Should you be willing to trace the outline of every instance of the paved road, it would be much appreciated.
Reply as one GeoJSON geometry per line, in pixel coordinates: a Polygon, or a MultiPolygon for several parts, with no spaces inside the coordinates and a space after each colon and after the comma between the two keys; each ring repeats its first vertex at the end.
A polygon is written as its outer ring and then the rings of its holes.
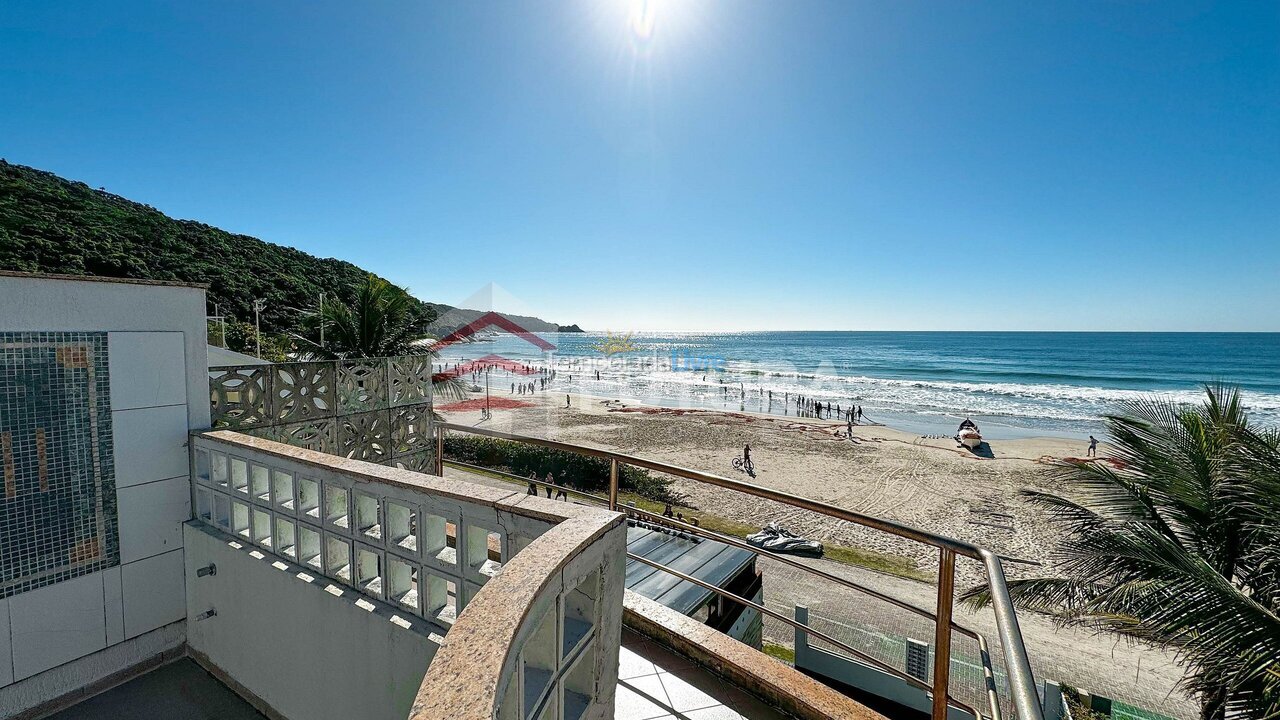
{"type": "MultiPolygon", "coordinates": [[[[1078,629],[1060,628],[1044,617],[1023,613],[1018,617],[1037,682],[1047,678],[1103,694],[1146,709],[1181,718],[1198,717],[1196,704],[1173,687],[1184,676],[1170,653],[1131,644],[1112,635],[1101,635],[1078,629]]],[[[808,605],[812,626],[858,649],[869,649],[888,662],[894,650],[863,629],[870,628],[891,636],[907,636],[931,642],[933,631],[932,622],[864,594],[764,557],[757,563],[764,577],[765,605],[774,611],[791,614],[795,605],[808,605]]],[[[804,563],[931,611],[937,603],[934,585],[907,580],[826,560],[800,559],[804,563]]],[[[991,610],[972,611],[957,607],[956,622],[984,635],[993,652],[993,663],[1002,667],[997,628],[991,610]]],[[[793,627],[766,617],[764,633],[768,639],[790,646],[794,643],[793,627]]],[[[957,652],[977,656],[975,641],[958,636],[953,641],[957,652]]],[[[970,701],[984,703],[986,699],[974,697],[970,701]]]]}

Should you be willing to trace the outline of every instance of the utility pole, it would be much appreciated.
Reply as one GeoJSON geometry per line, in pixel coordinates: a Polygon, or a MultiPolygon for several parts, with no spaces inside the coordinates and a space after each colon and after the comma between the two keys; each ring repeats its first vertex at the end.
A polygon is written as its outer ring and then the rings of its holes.
{"type": "Polygon", "coordinates": [[[319,340],[321,349],[324,347],[324,320],[323,313],[325,293],[321,291],[320,295],[319,308],[320,328],[319,332],[320,336],[319,340]]]}
{"type": "Polygon", "coordinates": [[[257,353],[257,357],[261,360],[260,312],[265,306],[265,300],[261,299],[255,299],[253,305],[255,316],[255,336],[257,353]]]}
{"type": "Polygon", "coordinates": [[[221,315],[219,305],[215,303],[215,311],[213,315],[207,317],[207,321],[211,321],[215,323],[220,332],[220,339],[218,346],[226,348],[227,344],[226,337],[226,332],[225,317],[221,315]]]}

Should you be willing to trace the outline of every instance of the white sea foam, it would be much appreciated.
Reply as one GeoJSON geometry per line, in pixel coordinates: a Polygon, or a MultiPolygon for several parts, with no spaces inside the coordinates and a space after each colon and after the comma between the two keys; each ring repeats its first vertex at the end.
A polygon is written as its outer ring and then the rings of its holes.
{"type": "MultiPolygon", "coordinates": [[[[1001,382],[987,383],[869,377],[756,368],[736,362],[720,382],[716,375],[696,372],[674,372],[659,369],[628,373],[620,369],[609,378],[628,394],[643,399],[645,393],[659,393],[666,401],[695,400],[702,396],[720,394],[721,385],[731,386],[731,400],[740,386],[747,391],[748,399],[756,403],[761,390],[777,397],[801,395],[844,405],[854,402],[872,407],[929,415],[982,415],[1092,423],[1129,402],[1156,397],[1183,403],[1199,403],[1205,395],[1198,389],[1155,391],[1053,384],[1001,382]]],[[[1280,423],[1280,395],[1243,391],[1241,396],[1249,410],[1262,422],[1280,423]]]]}

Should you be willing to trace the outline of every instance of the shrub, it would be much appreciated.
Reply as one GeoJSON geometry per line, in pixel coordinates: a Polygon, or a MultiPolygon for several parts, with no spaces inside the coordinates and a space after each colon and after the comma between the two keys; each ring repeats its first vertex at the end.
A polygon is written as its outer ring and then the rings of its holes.
{"type": "MultiPolygon", "coordinates": [[[[557,484],[584,491],[607,494],[609,486],[610,463],[607,459],[500,439],[484,437],[450,435],[445,438],[445,454],[447,458],[474,465],[526,477],[532,472],[540,481],[544,480],[548,472],[552,473],[557,484]]],[[[685,497],[674,490],[670,479],[653,475],[646,469],[623,465],[620,469],[619,485],[621,489],[630,490],[651,501],[679,503],[685,497]]]]}

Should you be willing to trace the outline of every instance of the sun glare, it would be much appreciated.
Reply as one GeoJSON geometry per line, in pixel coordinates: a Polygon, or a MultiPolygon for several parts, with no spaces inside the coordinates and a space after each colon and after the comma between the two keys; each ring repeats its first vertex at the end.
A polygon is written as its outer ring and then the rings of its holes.
{"type": "Polygon", "coordinates": [[[658,0],[631,0],[631,6],[628,25],[633,41],[646,46],[651,40],[655,30],[658,17],[658,0]]]}

